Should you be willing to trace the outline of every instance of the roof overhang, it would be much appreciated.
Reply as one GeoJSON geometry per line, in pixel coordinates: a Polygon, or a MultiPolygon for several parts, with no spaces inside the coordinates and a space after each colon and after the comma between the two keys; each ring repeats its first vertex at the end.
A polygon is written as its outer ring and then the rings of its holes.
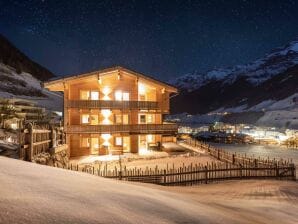
{"type": "Polygon", "coordinates": [[[168,84],[148,76],[128,69],[119,66],[96,71],[76,75],[66,76],[63,77],[50,80],[43,83],[44,87],[52,91],[64,91],[65,85],[74,81],[82,80],[88,78],[96,80],[103,76],[113,74],[111,73],[117,72],[122,73],[122,72],[128,75],[134,76],[139,80],[144,80],[144,81],[153,83],[162,87],[166,89],[165,90],[169,92],[176,93],[178,92],[177,88],[174,87],[168,84]]]}

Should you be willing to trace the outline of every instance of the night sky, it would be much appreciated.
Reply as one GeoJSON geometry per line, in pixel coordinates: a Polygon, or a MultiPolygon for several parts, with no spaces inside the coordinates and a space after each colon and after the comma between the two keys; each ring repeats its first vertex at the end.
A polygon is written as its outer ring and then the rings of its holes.
{"type": "Polygon", "coordinates": [[[73,0],[65,1],[61,0],[19,1],[6,1],[0,0],[0,32],[11,41],[22,51],[34,60],[47,68],[57,75],[75,74],[90,71],[115,65],[122,65],[137,71],[165,80],[196,70],[202,72],[218,67],[225,67],[250,62],[255,59],[262,56],[274,48],[292,41],[298,37],[298,1],[275,0],[269,1],[258,0],[254,1],[227,0],[207,1],[169,1],[165,0],[153,1],[140,0],[136,1],[114,1],[110,0],[104,1],[73,0]]]}

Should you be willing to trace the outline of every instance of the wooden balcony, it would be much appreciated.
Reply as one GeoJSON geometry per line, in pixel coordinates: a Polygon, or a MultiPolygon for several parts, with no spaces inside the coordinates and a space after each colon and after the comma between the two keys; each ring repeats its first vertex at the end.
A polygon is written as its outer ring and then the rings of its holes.
{"type": "Polygon", "coordinates": [[[158,102],[152,101],[114,101],[94,100],[69,100],[65,102],[67,108],[73,108],[92,109],[96,108],[105,109],[142,109],[151,110],[159,109],[159,105],[158,102]]]}
{"type": "Polygon", "coordinates": [[[176,134],[178,129],[178,128],[177,124],[132,124],[130,125],[71,125],[67,126],[66,131],[68,133],[111,133],[109,134],[116,133],[140,134],[176,134]]]}

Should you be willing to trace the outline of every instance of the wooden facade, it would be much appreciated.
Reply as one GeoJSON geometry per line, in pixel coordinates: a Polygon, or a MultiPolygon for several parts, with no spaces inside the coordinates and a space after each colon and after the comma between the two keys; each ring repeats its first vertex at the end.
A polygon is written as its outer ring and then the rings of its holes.
{"type": "Polygon", "coordinates": [[[164,137],[175,136],[177,132],[177,128],[176,124],[167,124],[163,122],[163,115],[169,113],[169,104],[170,94],[177,93],[177,89],[169,85],[149,77],[121,67],[116,67],[108,69],[74,76],[61,78],[44,83],[44,86],[52,91],[64,91],[64,126],[66,133],[66,141],[69,146],[71,156],[118,154],[126,152],[136,153],[147,150],[152,146],[160,146],[164,137]]]}

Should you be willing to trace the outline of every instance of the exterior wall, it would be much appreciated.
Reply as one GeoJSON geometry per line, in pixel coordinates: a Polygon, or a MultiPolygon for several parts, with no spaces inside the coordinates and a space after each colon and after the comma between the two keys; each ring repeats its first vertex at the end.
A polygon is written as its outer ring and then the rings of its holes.
{"type": "MultiPolygon", "coordinates": [[[[128,114],[128,124],[163,124],[162,114],[168,113],[169,105],[169,93],[156,84],[152,84],[145,80],[140,80],[135,76],[115,71],[109,74],[96,79],[88,77],[74,80],[64,83],[64,126],[67,127],[73,125],[116,125],[116,115],[128,114]],[[103,114],[102,108],[98,107],[86,107],[82,106],[76,107],[67,107],[69,101],[84,101],[91,102],[95,99],[90,99],[90,93],[88,99],[81,99],[82,91],[95,91],[99,93],[98,98],[94,101],[110,101],[119,102],[116,98],[115,91],[121,91],[129,94],[129,101],[153,101],[158,103],[159,107],[154,109],[120,108],[104,108],[104,110],[110,110],[111,114],[108,117],[108,124],[107,119],[103,114]],[[89,115],[89,122],[85,124],[82,123],[82,115],[89,115]],[[141,121],[140,115],[145,115],[146,119],[145,123],[141,121]],[[145,94],[141,93],[143,87],[145,90],[145,94]],[[90,119],[92,115],[94,119],[90,119]]],[[[130,152],[135,153],[139,152],[141,134],[136,134],[130,135],[122,133],[112,133],[107,142],[104,138],[109,133],[93,133],[79,134],[67,133],[66,142],[69,146],[69,153],[71,157],[80,156],[84,156],[92,154],[99,155],[110,154],[108,153],[116,154],[123,153],[123,146],[115,146],[115,139],[118,137],[125,137],[129,136],[129,144],[130,152]],[[98,142],[98,146],[96,150],[90,145],[94,144],[90,141],[98,142]],[[82,146],[82,142],[89,138],[89,145],[82,146]],[[108,147],[104,145],[109,145],[108,147]]],[[[162,135],[153,133],[154,139],[153,145],[158,142],[162,143],[162,135]]]]}

